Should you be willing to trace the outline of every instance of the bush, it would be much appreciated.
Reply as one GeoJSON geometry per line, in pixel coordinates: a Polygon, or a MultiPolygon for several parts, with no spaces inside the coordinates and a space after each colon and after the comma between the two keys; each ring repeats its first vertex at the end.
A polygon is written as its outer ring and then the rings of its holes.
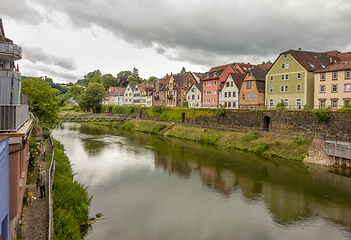
{"type": "Polygon", "coordinates": [[[254,148],[253,152],[254,150],[254,153],[259,154],[261,153],[268,148],[268,147],[267,143],[260,143],[254,148]]]}
{"type": "Polygon", "coordinates": [[[126,130],[130,130],[134,127],[133,123],[129,122],[125,123],[121,126],[121,129],[126,130]]]}
{"type": "Polygon", "coordinates": [[[31,171],[32,170],[39,165],[39,157],[41,153],[40,146],[41,148],[41,144],[40,142],[36,142],[35,138],[32,136],[30,136],[29,141],[29,155],[30,153],[28,167],[31,171]]]}
{"type": "Polygon", "coordinates": [[[124,109],[124,114],[128,115],[128,116],[134,112],[134,108],[136,107],[133,106],[129,106],[124,109]]]}
{"type": "Polygon", "coordinates": [[[253,132],[246,132],[242,138],[243,141],[252,141],[258,138],[257,135],[257,133],[253,132]]]}
{"type": "Polygon", "coordinates": [[[157,134],[162,130],[167,127],[165,126],[167,125],[161,124],[156,124],[150,131],[151,134],[157,134]]]}
{"type": "Polygon", "coordinates": [[[280,146],[280,142],[277,140],[275,140],[275,144],[276,146],[280,146]]]}
{"type": "Polygon", "coordinates": [[[309,140],[301,137],[292,137],[292,139],[297,145],[301,145],[309,142],[309,140]]]}
{"type": "Polygon", "coordinates": [[[204,134],[206,135],[203,135],[196,141],[201,142],[209,144],[214,145],[216,142],[220,137],[221,136],[209,134],[204,134]]]}
{"type": "Polygon", "coordinates": [[[80,228],[76,220],[72,215],[71,213],[64,210],[60,208],[57,208],[53,217],[54,217],[54,233],[53,238],[54,240],[69,239],[75,239],[79,240],[81,239],[80,228]]]}
{"type": "Polygon", "coordinates": [[[279,110],[285,110],[287,106],[286,105],[284,101],[282,101],[276,105],[276,109],[279,110]]]}
{"type": "Polygon", "coordinates": [[[225,112],[225,105],[224,107],[221,103],[220,105],[216,110],[216,111],[219,117],[220,116],[224,116],[225,112]]]}
{"type": "Polygon", "coordinates": [[[328,108],[324,108],[314,109],[313,112],[316,119],[318,123],[322,123],[325,124],[330,116],[331,109],[329,106],[328,108]]]}

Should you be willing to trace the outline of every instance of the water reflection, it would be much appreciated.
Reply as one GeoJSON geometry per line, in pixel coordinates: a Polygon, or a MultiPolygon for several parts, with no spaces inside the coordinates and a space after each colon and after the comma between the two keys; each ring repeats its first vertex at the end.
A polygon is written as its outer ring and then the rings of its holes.
{"type": "MultiPolygon", "coordinates": [[[[234,235],[243,239],[295,239],[301,236],[306,239],[346,239],[350,237],[351,223],[351,208],[349,201],[351,194],[351,178],[331,173],[335,169],[312,166],[306,166],[300,163],[277,159],[270,159],[237,151],[228,151],[192,142],[175,139],[166,139],[146,134],[125,132],[118,130],[103,129],[75,124],[67,124],[65,128],[59,128],[53,132],[54,136],[63,142],[74,162],[74,166],[80,180],[91,187],[96,205],[91,207],[100,211],[102,206],[117,202],[122,205],[110,207],[105,212],[112,211],[116,207],[118,218],[110,223],[117,227],[122,239],[229,239],[234,235]],[[87,153],[78,152],[80,142],[87,153]],[[85,160],[79,160],[84,154],[88,154],[85,160]],[[133,223],[133,228],[127,224],[133,223]]],[[[90,236],[96,237],[101,235],[102,231],[94,227],[90,236]]],[[[105,227],[107,223],[102,228],[113,236],[115,227],[105,227]]],[[[107,237],[103,239],[115,239],[107,237]]]]}

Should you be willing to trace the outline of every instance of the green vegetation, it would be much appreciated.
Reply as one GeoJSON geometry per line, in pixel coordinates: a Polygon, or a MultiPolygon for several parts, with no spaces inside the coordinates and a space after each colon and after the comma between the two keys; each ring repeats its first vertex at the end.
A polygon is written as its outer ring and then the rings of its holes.
{"type": "Polygon", "coordinates": [[[257,154],[261,154],[263,152],[268,148],[268,144],[263,142],[261,143],[260,143],[254,148],[253,152],[257,154]]]}
{"type": "Polygon", "coordinates": [[[80,225],[87,221],[89,213],[89,208],[91,199],[88,195],[86,187],[73,179],[74,175],[72,171],[70,162],[63,150],[63,145],[54,139],[54,152],[55,166],[56,170],[53,185],[53,199],[54,233],[53,239],[81,239],[82,237],[80,230],[80,225]]]}
{"type": "Polygon", "coordinates": [[[160,124],[156,124],[150,131],[151,134],[155,134],[156,135],[162,130],[167,127],[166,125],[159,123],[160,124]]]}
{"type": "Polygon", "coordinates": [[[127,122],[121,126],[121,129],[126,130],[132,130],[130,129],[134,128],[134,126],[132,122],[127,122]]]}
{"type": "Polygon", "coordinates": [[[331,109],[329,106],[328,108],[324,108],[314,109],[313,112],[316,119],[318,123],[322,123],[325,124],[330,116],[331,109]]]}
{"type": "Polygon", "coordinates": [[[220,105],[216,110],[216,111],[219,117],[220,116],[224,116],[225,112],[225,105],[224,107],[221,103],[220,105]]]}
{"type": "Polygon", "coordinates": [[[218,135],[206,134],[204,135],[203,135],[199,138],[196,140],[199,142],[206,143],[211,145],[215,145],[216,141],[221,137],[218,135]]]}
{"type": "Polygon", "coordinates": [[[299,136],[297,137],[292,137],[293,140],[296,144],[301,145],[308,143],[309,140],[299,136]]]}
{"type": "Polygon", "coordinates": [[[243,141],[248,141],[246,142],[251,141],[258,139],[257,138],[257,134],[253,132],[246,132],[242,138],[243,141]]]}
{"type": "Polygon", "coordinates": [[[39,120],[42,123],[48,124],[49,128],[54,128],[60,124],[58,117],[59,108],[58,107],[58,102],[59,98],[55,95],[59,93],[57,89],[52,89],[46,80],[42,78],[28,78],[22,80],[21,93],[30,96],[30,100],[28,104],[30,105],[30,110],[39,120]]]}
{"type": "Polygon", "coordinates": [[[285,107],[287,107],[284,101],[279,102],[281,103],[277,103],[276,108],[278,110],[286,110],[287,108],[285,107]]]}
{"type": "Polygon", "coordinates": [[[216,110],[214,109],[208,109],[202,108],[204,109],[184,108],[160,107],[152,106],[154,107],[147,108],[147,113],[148,113],[150,117],[159,116],[160,120],[165,121],[174,121],[178,122],[182,119],[183,113],[186,118],[192,118],[204,116],[214,116],[216,110]]]}
{"type": "Polygon", "coordinates": [[[339,109],[336,110],[338,111],[351,111],[351,107],[350,102],[348,99],[346,102],[345,100],[345,103],[343,107],[339,109]]]}
{"type": "Polygon", "coordinates": [[[97,112],[105,95],[105,91],[103,85],[100,83],[91,82],[93,83],[89,83],[87,88],[86,89],[83,93],[80,100],[78,101],[79,105],[82,110],[93,110],[93,112],[97,112]]]}

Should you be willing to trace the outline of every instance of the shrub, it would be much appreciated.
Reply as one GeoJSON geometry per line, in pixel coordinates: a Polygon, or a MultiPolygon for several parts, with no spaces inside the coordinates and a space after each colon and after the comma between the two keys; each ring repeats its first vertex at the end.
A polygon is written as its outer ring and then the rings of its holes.
{"type": "Polygon", "coordinates": [[[216,111],[219,117],[220,116],[224,116],[225,112],[225,105],[224,107],[221,103],[220,105],[216,110],[216,111]]]}
{"type": "Polygon", "coordinates": [[[292,137],[292,139],[297,145],[301,145],[309,142],[309,140],[301,137],[292,137]]]}
{"type": "Polygon", "coordinates": [[[188,107],[188,102],[184,101],[183,103],[183,107],[188,107]]]}
{"type": "Polygon", "coordinates": [[[328,108],[324,108],[314,109],[313,112],[316,119],[318,123],[322,123],[325,124],[330,116],[331,109],[329,106],[328,108]]]}
{"type": "Polygon", "coordinates": [[[253,132],[246,132],[242,138],[243,141],[252,141],[258,138],[257,135],[257,133],[253,132]]]}
{"type": "Polygon", "coordinates": [[[196,140],[199,142],[201,142],[209,144],[214,145],[216,142],[220,137],[221,136],[209,134],[204,134],[206,135],[202,135],[199,139],[196,140]]]}
{"type": "Polygon", "coordinates": [[[276,146],[280,146],[280,142],[277,140],[275,140],[275,144],[276,146]]]}
{"type": "Polygon", "coordinates": [[[31,171],[35,167],[39,165],[39,157],[41,153],[40,146],[41,148],[41,144],[40,142],[36,142],[35,138],[32,136],[30,136],[29,141],[29,155],[30,153],[28,167],[31,171]]]}
{"type": "Polygon", "coordinates": [[[129,106],[124,109],[124,114],[128,115],[128,116],[134,112],[134,106],[129,106]]]}
{"type": "Polygon", "coordinates": [[[151,134],[157,134],[162,130],[167,127],[165,126],[167,125],[161,124],[156,124],[150,131],[151,134]]]}
{"type": "Polygon", "coordinates": [[[69,239],[79,240],[81,239],[80,228],[76,220],[72,215],[71,213],[64,210],[60,208],[57,208],[53,217],[54,217],[54,233],[53,238],[54,240],[69,239]]]}
{"type": "Polygon", "coordinates": [[[254,148],[253,152],[254,150],[254,153],[260,154],[261,153],[268,148],[268,147],[267,143],[260,143],[254,148]]]}
{"type": "Polygon", "coordinates": [[[127,130],[131,130],[134,126],[133,123],[129,122],[125,123],[121,126],[121,129],[127,130]]]}
{"type": "Polygon", "coordinates": [[[279,103],[277,103],[276,108],[278,110],[285,110],[287,106],[286,105],[284,101],[283,100],[279,103]]]}

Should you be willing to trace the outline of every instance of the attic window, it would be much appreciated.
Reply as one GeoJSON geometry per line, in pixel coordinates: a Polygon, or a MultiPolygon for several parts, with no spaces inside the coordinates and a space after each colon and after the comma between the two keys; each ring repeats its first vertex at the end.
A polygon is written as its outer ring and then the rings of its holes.
{"type": "Polygon", "coordinates": [[[214,72],[214,76],[217,76],[217,72],[214,72]]]}
{"type": "Polygon", "coordinates": [[[285,58],[287,58],[287,54],[285,52],[284,57],[285,58]]]}
{"type": "Polygon", "coordinates": [[[245,67],[242,68],[245,70],[247,70],[247,68],[245,67]]]}
{"type": "Polygon", "coordinates": [[[348,61],[347,61],[343,64],[348,64],[348,61]]]}
{"type": "Polygon", "coordinates": [[[325,65],[321,63],[320,66],[321,64],[322,68],[325,68],[325,65]]]}
{"type": "Polygon", "coordinates": [[[316,68],[315,67],[310,61],[309,64],[312,68],[316,68]]]}

